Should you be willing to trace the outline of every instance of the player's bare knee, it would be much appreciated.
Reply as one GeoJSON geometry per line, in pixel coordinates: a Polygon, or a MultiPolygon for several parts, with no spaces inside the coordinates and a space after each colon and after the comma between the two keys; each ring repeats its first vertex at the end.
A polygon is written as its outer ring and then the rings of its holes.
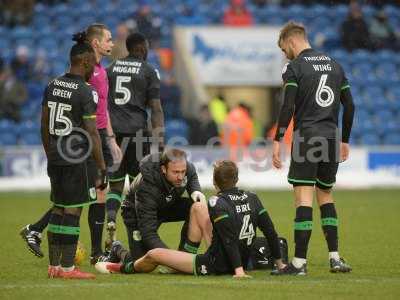
{"type": "Polygon", "coordinates": [[[201,202],[194,202],[191,208],[191,212],[192,214],[196,214],[198,216],[203,216],[208,214],[207,205],[201,202]]]}
{"type": "Polygon", "coordinates": [[[316,187],[317,195],[317,201],[319,205],[320,206],[329,203],[333,203],[332,192],[331,194],[332,190],[331,188],[327,189],[322,189],[318,187],[316,187]]]}
{"type": "Polygon", "coordinates": [[[154,261],[159,256],[161,248],[156,248],[149,250],[146,254],[146,258],[154,261]]]}
{"type": "Polygon", "coordinates": [[[106,202],[106,198],[107,190],[101,190],[97,189],[96,191],[97,197],[97,201],[95,202],[100,203],[104,203],[106,202]]]}
{"type": "Polygon", "coordinates": [[[65,208],[64,210],[64,214],[68,214],[78,216],[80,216],[82,211],[82,208],[78,207],[73,207],[69,208],[65,208]]]}
{"type": "Polygon", "coordinates": [[[52,209],[52,213],[58,215],[62,215],[64,211],[64,210],[63,208],[54,206],[52,209]]]}

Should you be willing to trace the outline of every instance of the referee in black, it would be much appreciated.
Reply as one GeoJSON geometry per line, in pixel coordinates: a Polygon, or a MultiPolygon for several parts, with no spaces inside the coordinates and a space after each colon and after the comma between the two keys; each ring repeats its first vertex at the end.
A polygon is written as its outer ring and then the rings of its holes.
{"type": "Polygon", "coordinates": [[[306,275],[306,255],[313,225],[312,214],[312,204],[315,191],[318,204],[320,208],[322,228],[328,244],[330,268],[330,272],[350,272],[351,268],[338,254],[338,219],[331,191],[334,185],[339,162],[345,161],[349,155],[349,140],[354,114],[354,106],[349,84],[341,66],[332,58],[311,48],[303,25],[289,22],[281,29],[278,44],[290,62],[283,68],[284,100],[278,120],[278,128],[273,145],[273,165],[278,169],[282,167],[282,163],[280,159],[280,142],[294,114],[294,132],[288,181],[294,188],[296,211],[296,215],[294,227],[295,247],[295,255],[292,261],[286,268],[272,272],[276,275],[306,275]],[[341,138],[338,130],[338,123],[340,103],[343,107],[343,116],[341,138]]]}

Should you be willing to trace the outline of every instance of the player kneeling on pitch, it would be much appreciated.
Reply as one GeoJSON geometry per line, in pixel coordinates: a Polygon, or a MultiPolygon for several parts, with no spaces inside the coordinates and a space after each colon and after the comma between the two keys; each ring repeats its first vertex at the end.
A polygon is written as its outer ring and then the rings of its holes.
{"type": "MultiPolygon", "coordinates": [[[[238,180],[238,169],[233,161],[225,160],[215,163],[213,180],[218,194],[210,198],[208,202],[208,207],[213,229],[213,235],[211,244],[205,254],[198,255],[174,250],[158,248],[150,250],[142,257],[135,261],[131,269],[132,273],[146,273],[151,272],[159,265],[166,266],[183,273],[201,275],[233,274],[234,278],[249,277],[244,270],[249,264],[251,258],[257,227],[261,230],[267,239],[277,268],[282,270],[286,265],[282,262],[279,240],[273,224],[269,215],[256,194],[240,190],[235,186],[238,180]]],[[[115,273],[126,270],[122,263],[100,262],[95,265],[97,270],[102,273],[115,273]]],[[[114,247],[113,259],[126,259],[126,252],[119,244],[114,247]]]]}

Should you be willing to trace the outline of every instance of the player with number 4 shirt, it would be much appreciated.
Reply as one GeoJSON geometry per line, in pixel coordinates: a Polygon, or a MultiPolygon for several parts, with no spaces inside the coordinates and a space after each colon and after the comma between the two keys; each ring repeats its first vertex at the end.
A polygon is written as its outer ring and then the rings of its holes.
{"type": "MultiPolygon", "coordinates": [[[[251,258],[257,227],[261,230],[268,242],[275,263],[278,270],[284,269],[286,266],[282,260],[279,240],[272,221],[267,211],[256,194],[238,189],[236,185],[238,178],[238,169],[235,163],[229,160],[217,161],[214,167],[213,182],[218,194],[210,198],[208,202],[208,208],[213,231],[211,244],[204,254],[195,254],[163,248],[156,248],[148,251],[144,256],[133,262],[133,267],[129,268],[131,273],[146,273],[151,272],[159,265],[167,266],[178,272],[197,275],[209,275],[232,274],[234,278],[244,278],[249,277],[245,272],[251,258]]],[[[127,271],[121,263],[103,262],[97,262],[96,269],[102,273],[117,273],[127,271]]],[[[203,234],[194,222],[191,233],[203,234]]],[[[122,258],[118,253],[115,257],[122,258]]]]}

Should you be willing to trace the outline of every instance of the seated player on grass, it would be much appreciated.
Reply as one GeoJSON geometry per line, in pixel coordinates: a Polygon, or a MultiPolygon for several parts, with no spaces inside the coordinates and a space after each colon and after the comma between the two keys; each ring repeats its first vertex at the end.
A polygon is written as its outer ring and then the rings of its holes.
{"type": "Polygon", "coordinates": [[[251,277],[245,273],[245,269],[250,259],[253,241],[255,239],[257,227],[261,230],[267,239],[277,267],[282,270],[285,266],[281,258],[279,240],[271,219],[256,194],[240,190],[236,186],[238,179],[238,169],[234,162],[226,160],[215,163],[213,179],[217,194],[209,199],[208,208],[213,227],[213,235],[212,242],[205,254],[196,255],[176,250],[157,248],[148,251],[144,256],[133,262],[128,259],[128,251],[124,250],[120,243],[114,243],[110,260],[115,261],[120,260],[124,263],[98,262],[95,268],[102,273],[150,273],[159,265],[166,266],[182,273],[201,275],[233,274],[234,278],[251,277]]]}

